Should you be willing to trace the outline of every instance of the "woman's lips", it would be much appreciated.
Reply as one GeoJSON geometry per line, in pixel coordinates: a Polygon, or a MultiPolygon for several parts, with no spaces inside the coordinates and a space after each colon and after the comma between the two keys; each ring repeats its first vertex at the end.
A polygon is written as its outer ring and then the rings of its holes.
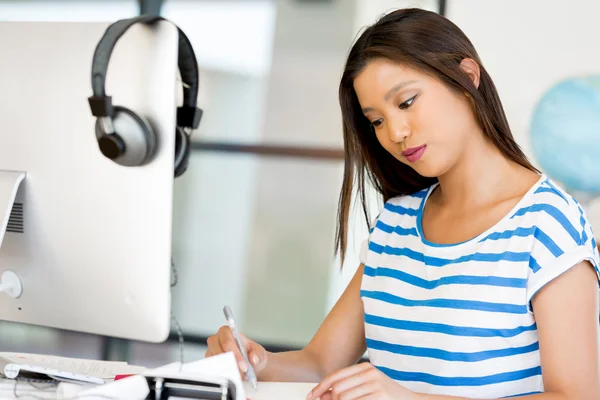
{"type": "Polygon", "coordinates": [[[422,146],[415,147],[407,149],[402,152],[402,155],[407,158],[408,161],[412,163],[416,162],[420,159],[421,159],[425,151],[426,147],[426,145],[422,145],[422,146]]]}

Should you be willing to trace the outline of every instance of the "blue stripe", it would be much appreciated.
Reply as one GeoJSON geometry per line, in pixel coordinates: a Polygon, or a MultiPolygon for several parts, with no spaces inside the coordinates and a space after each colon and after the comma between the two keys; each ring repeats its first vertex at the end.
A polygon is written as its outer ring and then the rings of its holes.
{"type": "Polygon", "coordinates": [[[596,249],[597,248],[597,244],[594,237],[592,237],[591,242],[591,243],[593,247],[593,249],[596,249]]]}
{"type": "Polygon", "coordinates": [[[424,189],[418,192],[411,194],[410,197],[418,198],[422,198],[421,199],[426,197],[428,193],[429,189],[428,187],[428,189],[424,189]]]}
{"type": "Polygon", "coordinates": [[[384,232],[388,233],[392,233],[393,232],[400,235],[405,236],[407,235],[418,236],[417,231],[414,227],[412,228],[405,228],[398,226],[393,227],[393,226],[388,225],[381,221],[377,221],[376,227],[384,232]]]}
{"type": "Polygon", "coordinates": [[[361,297],[365,297],[393,304],[409,307],[424,307],[445,308],[483,311],[516,314],[526,314],[528,311],[526,305],[520,305],[500,303],[495,303],[469,300],[439,299],[414,300],[403,298],[379,291],[374,291],[360,290],[361,297]]]}
{"type": "Polygon", "coordinates": [[[564,253],[562,249],[545,233],[540,229],[536,229],[534,235],[535,238],[541,243],[556,257],[558,257],[564,253]]]}
{"type": "Polygon", "coordinates": [[[546,234],[537,227],[533,226],[528,228],[520,227],[513,230],[508,230],[501,232],[495,232],[480,240],[480,242],[490,240],[509,239],[513,237],[528,237],[532,235],[546,247],[556,257],[557,257],[563,254],[562,249],[546,234]]]}
{"type": "Polygon", "coordinates": [[[530,269],[535,273],[541,269],[541,267],[538,263],[536,259],[532,256],[530,258],[529,265],[530,269]]]}
{"type": "Polygon", "coordinates": [[[454,284],[477,285],[508,287],[519,288],[526,288],[527,283],[527,279],[498,277],[492,276],[481,276],[461,275],[449,276],[434,280],[427,280],[407,273],[399,270],[382,267],[374,268],[369,266],[365,266],[364,271],[365,275],[373,277],[378,276],[387,277],[399,280],[417,287],[428,289],[434,289],[440,286],[454,284]]]}
{"type": "Polygon", "coordinates": [[[508,230],[501,232],[495,232],[491,234],[480,240],[482,242],[487,240],[491,240],[508,239],[514,237],[527,237],[532,235],[535,231],[536,227],[530,227],[528,228],[520,227],[513,230],[508,230]]]}
{"type": "Polygon", "coordinates": [[[488,328],[466,327],[435,323],[400,320],[381,317],[369,314],[365,314],[365,323],[372,325],[395,329],[411,331],[430,332],[444,334],[453,336],[476,337],[499,337],[508,338],[516,336],[529,331],[534,331],[538,328],[535,323],[529,326],[521,326],[510,329],[496,329],[488,328]]]}
{"type": "Polygon", "coordinates": [[[446,259],[428,256],[407,248],[399,248],[388,246],[383,246],[373,242],[369,242],[369,250],[379,254],[383,253],[393,255],[406,257],[417,261],[422,262],[426,265],[440,267],[447,265],[472,261],[483,262],[497,262],[501,261],[520,262],[528,261],[530,256],[529,252],[505,252],[496,254],[492,253],[475,253],[459,257],[455,259],[446,259]]]}
{"type": "Polygon", "coordinates": [[[504,398],[512,398],[525,396],[537,394],[541,394],[543,392],[538,391],[534,391],[534,392],[521,393],[521,394],[514,395],[503,397],[504,398]]]}
{"type": "Polygon", "coordinates": [[[539,188],[535,190],[534,194],[546,192],[549,193],[556,194],[555,190],[549,187],[539,186],[541,187],[537,187],[539,188]]]}
{"type": "Polygon", "coordinates": [[[585,244],[587,242],[588,238],[587,234],[585,230],[586,222],[586,220],[584,216],[584,212],[580,205],[577,202],[580,215],[580,222],[582,230],[581,244],[585,244]]]}
{"type": "Polygon", "coordinates": [[[533,368],[479,377],[446,377],[417,372],[413,372],[399,371],[384,367],[376,367],[394,380],[403,381],[413,381],[422,382],[438,386],[480,386],[520,380],[535,376],[541,375],[541,367],[538,366],[533,368]]]}
{"type": "Polygon", "coordinates": [[[544,184],[548,185],[549,187],[553,189],[555,194],[559,196],[568,204],[569,204],[569,201],[567,199],[557,187],[548,179],[547,178],[544,182],[544,184]]]}
{"type": "Polygon", "coordinates": [[[539,350],[539,343],[536,342],[527,346],[490,350],[474,352],[452,352],[440,349],[419,347],[396,344],[366,338],[366,344],[368,349],[384,351],[392,353],[416,357],[430,358],[454,362],[478,362],[492,359],[524,354],[530,353],[539,350]]]}
{"type": "Polygon", "coordinates": [[[402,206],[392,204],[388,202],[383,207],[389,211],[402,215],[416,216],[418,212],[418,209],[407,208],[402,206]]]}
{"type": "Polygon", "coordinates": [[[544,211],[562,225],[562,226],[577,243],[579,243],[580,239],[580,235],[565,215],[559,210],[555,207],[551,205],[547,204],[535,204],[530,206],[519,209],[511,218],[524,215],[528,213],[539,212],[544,211]]]}
{"type": "Polygon", "coordinates": [[[584,212],[582,208],[578,204],[578,209],[580,213],[580,221],[582,228],[584,228],[586,224],[586,221],[584,216],[584,212]]]}

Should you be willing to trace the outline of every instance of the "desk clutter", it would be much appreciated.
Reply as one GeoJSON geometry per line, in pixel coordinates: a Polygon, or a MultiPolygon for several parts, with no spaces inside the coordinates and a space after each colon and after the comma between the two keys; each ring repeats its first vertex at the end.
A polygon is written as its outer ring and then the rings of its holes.
{"type": "Polygon", "coordinates": [[[248,382],[242,382],[233,353],[227,353],[184,364],[176,362],[154,369],[130,365],[124,362],[103,361],[30,354],[8,353],[0,353],[0,399],[39,400],[76,400],[80,399],[91,400],[166,400],[170,398],[208,400],[303,400],[316,383],[297,383],[259,382],[257,388],[253,388],[248,382]]]}
{"type": "Polygon", "coordinates": [[[44,355],[9,353],[0,353],[0,372],[4,378],[0,380],[0,399],[74,399],[83,398],[87,400],[124,399],[132,400],[182,398],[209,400],[246,400],[243,384],[233,354],[229,353],[184,364],[177,362],[153,369],[129,365],[124,362],[116,362],[80,359],[44,355]]]}

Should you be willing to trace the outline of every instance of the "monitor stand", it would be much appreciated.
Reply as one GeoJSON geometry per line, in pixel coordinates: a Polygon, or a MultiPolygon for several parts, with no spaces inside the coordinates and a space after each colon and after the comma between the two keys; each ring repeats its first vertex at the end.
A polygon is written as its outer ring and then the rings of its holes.
{"type": "MultiPolygon", "coordinates": [[[[8,224],[16,196],[20,184],[24,179],[27,173],[20,171],[14,171],[0,170],[0,248],[2,243],[8,224]]],[[[0,292],[4,292],[14,298],[20,297],[22,290],[22,285],[18,275],[9,270],[4,270],[0,284],[0,292]]]]}

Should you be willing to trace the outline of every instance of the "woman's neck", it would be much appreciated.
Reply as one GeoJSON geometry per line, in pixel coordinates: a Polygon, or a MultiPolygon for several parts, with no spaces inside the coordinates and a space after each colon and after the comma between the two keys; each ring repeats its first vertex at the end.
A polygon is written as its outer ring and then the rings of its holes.
{"type": "Polygon", "coordinates": [[[460,163],[456,165],[446,173],[439,177],[440,184],[437,191],[437,200],[440,204],[455,210],[464,210],[522,194],[529,189],[538,177],[536,173],[506,158],[493,143],[481,136],[481,141],[472,142],[472,147],[464,152],[470,155],[462,159],[460,163]]]}

